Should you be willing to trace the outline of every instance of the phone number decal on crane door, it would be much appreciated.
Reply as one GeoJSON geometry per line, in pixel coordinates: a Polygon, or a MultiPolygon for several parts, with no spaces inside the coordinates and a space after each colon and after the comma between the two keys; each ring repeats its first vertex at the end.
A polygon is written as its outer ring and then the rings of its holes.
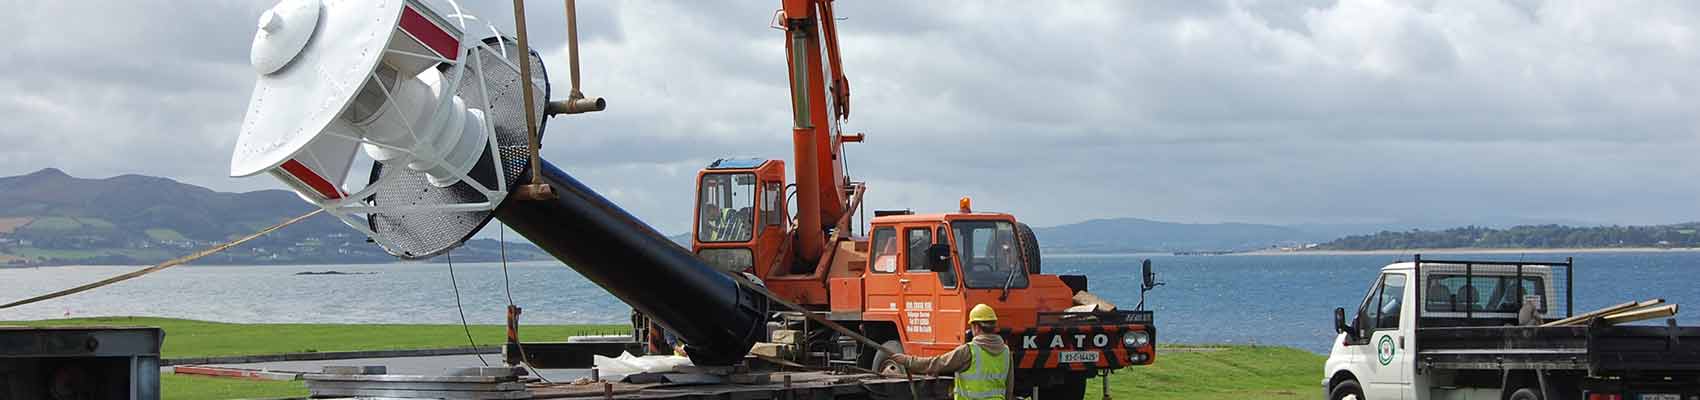
{"type": "Polygon", "coordinates": [[[907,320],[906,331],[912,333],[931,333],[932,329],[930,321],[930,311],[933,305],[931,302],[922,302],[910,301],[905,303],[907,309],[906,314],[907,320]]]}

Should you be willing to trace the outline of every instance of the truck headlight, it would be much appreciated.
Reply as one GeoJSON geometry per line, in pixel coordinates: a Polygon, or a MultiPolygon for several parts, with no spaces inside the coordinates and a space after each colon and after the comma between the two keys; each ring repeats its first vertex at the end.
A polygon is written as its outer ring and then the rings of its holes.
{"type": "Polygon", "coordinates": [[[1122,341],[1125,347],[1142,347],[1150,343],[1150,338],[1148,334],[1144,332],[1137,332],[1128,332],[1123,334],[1122,341]]]}
{"type": "Polygon", "coordinates": [[[699,256],[704,262],[726,271],[737,272],[742,272],[753,266],[753,257],[750,249],[740,248],[720,248],[716,249],[704,249],[699,252],[699,256]]]}

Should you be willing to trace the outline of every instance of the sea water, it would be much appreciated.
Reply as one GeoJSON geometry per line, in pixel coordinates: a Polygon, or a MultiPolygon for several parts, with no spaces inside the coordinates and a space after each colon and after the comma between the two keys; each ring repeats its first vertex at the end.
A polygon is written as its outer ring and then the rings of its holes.
{"type": "MultiPolygon", "coordinates": [[[[508,263],[505,276],[500,263],[456,263],[453,282],[445,263],[404,263],[371,265],[181,266],[86,293],[0,311],[0,321],[123,315],[171,317],[230,322],[398,323],[459,324],[461,312],[473,324],[502,324],[509,295],[524,311],[520,321],[529,324],[588,323],[626,323],[630,308],[562,264],[554,262],[508,263]],[[301,275],[297,273],[337,271],[348,275],[301,275]]],[[[1163,285],[1148,294],[1147,307],[1155,311],[1160,343],[1217,343],[1291,346],[1325,353],[1333,337],[1332,310],[1336,307],[1354,308],[1383,265],[1404,257],[1393,255],[1099,255],[1083,256],[1045,255],[1045,272],[1089,276],[1091,291],[1127,309],[1139,302],[1139,262],[1150,258],[1163,285]]],[[[1700,252],[1575,253],[1575,310],[1579,312],[1633,300],[1661,297],[1672,303],[1700,305],[1700,252]]],[[[0,302],[6,302],[91,282],[137,268],[112,265],[0,269],[0,302]]],[[[1566,254],[1434,255],[1424,257],[1560,261],[1566,254]]],[[[1700,310],[1678,315],[1683,325],[1700,325],[1700,310]]]]}

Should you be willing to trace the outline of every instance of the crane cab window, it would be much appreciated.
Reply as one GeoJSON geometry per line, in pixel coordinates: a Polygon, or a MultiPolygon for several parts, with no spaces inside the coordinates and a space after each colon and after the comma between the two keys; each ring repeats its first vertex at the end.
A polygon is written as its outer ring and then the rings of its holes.
{"type": "Polygon", "coordinates": [[[882,227],[875,230],[871,239],[873,246],[870,253],[874,255],[872,266],[872,271],[878,273],[888,273],[895,272],[897,268],[897,254],[898,246],[896,240],[895,229],[890,227],[882,227]]]}
{"type": "MultiPolygon", "coordinates": [[[[906,271],[924,273],[934,272],[928,269],[928,261],[926,257],[927,250],[935,243],[932,228],[912,228],[906,230],[907,252],[906,260],[907,262],[906,271]]],[[[943,271],[936,271],[941,287],[950,288],[956,287],[954,271],[948,269],[943,271]]]]}
{"type": "Polygon", "coordinates": [[[951,224],[954,231],[958,264],[962,268],[967,287],[972,288],[1002,288],[1006,286],[1017,288],[1027,287],[1028,280],[1016,242],[1013,225],[1006,221],[956,221],[951,224]]]}
{"type": "Polygon", "coordinates": [[[753,173],[723,173],[704,175],[699,185],[700,189],[697,210],[697,239],[701,242],[741,242],[750,240],[753,236],[755,213],[755,195],[757,180],[753,173]]]}
{"type": "Polygon", "coordinates": [[[784,222],[783,208],[779,203],[782,192],[782,185],[778,182],[767,182],[763,183],[761,212],[764,226],[781,226],[784,222]]]}

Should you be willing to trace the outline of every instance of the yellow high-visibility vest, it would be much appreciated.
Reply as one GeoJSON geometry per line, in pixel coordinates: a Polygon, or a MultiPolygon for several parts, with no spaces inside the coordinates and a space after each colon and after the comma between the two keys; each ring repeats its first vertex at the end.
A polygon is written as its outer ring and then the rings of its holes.
{"type": "Polygon", "coordinates": [[[1009,351],[999,354],[993,354],[973,343],[968,343],[972,355],[969,366],[963,371],[957,373],[954,382],[954,399],[959,400],[1005,400],[1008,373],[1011,366],[1009,351]]]}

